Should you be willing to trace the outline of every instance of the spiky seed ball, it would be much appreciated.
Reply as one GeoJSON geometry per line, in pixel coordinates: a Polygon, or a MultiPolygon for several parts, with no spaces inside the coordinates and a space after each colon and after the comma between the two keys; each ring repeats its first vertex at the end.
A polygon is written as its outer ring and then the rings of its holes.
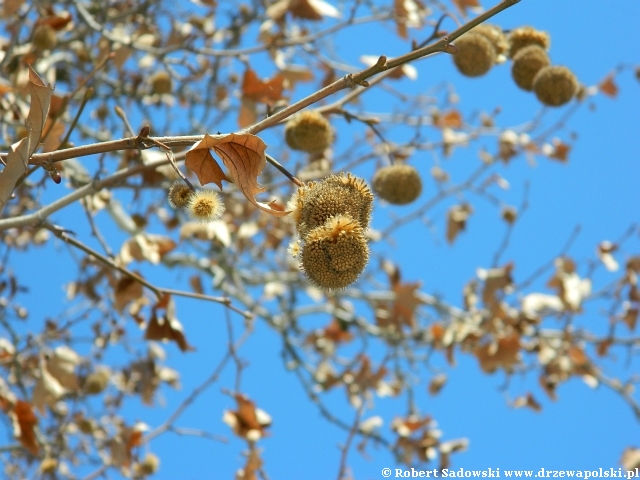
{"type": "Polygon", "coordinates": [[[194,193],[191,188],[182,182],[178,181],[178,182],[173,183],[169,189],[168,196],[168,201],[172,207],[182,209],[187,208],[190,200],[194,193]]]}
{"type": "Polygon", "coordinates": [[[470,32],[455,40],[455,45],[459,51],[453,57],[454,63],[458,69],[464,76],[475,77],[483,75],[487,73],[496,61],[496,52],[491,42],[483,35],[478,33],[470,32]]]}
{"type": "Polygon", "coordinates": [[[289,204],[290,207],[294,206],[292,215],[297,224],[298,230],[303,238],[311,230],[322,225],[330,218],[338,215],[347,214],[357,221],[363,229],[367,229],[370,222],[374,196],[364,180],[349,173],[338,175],[332,175],[320,182],[310,182],[296,193],[289,204]],[[296,203],[295,207],[292,202],[296,203]]]}
{"type": "Polygon", "coordinates": [[[369,252],[363,229],[360,223],[347,214],[332,217],[324,224],[310,231],[306,238],[301,255],[301,266],[304,272],[311,282],[318,287],[325,290],[333,290],[344,289],[357,280],[368,262],[369,252]]]}
{"type": "Polygon", "coordinates": [[[543,68],[538,72],[533,81],[533,89],[537,97],[544,105],[551,106],[560,106],[569,102],[574,96],[578,89],[578,82],[574,74],[567,67],[561,66],[548,66],[543,68]]]}
{"type": "Polygon", "coordinates": [[[549,49],[550,43],[550,38],[547,32],[537,30],[529,26],[524,26],[512,30],[509,36],[510,47],[509,54],[509,58],[514,58],[518,51],[523,48],[530,45],[537,45],[544,49],[545,51],[549,49]]]}
{"type": "Polygon", "coordinates": [[[414,167],[404,164],[394,164],[394,165],[383,167],[376,172],[372,180],[373,188],[376,193],[383,199],[390,203],[398,205],[402,205],[410,203],[416,200],[422,191],[422,183],[421,178],[418,172],[414,167]]]}
{"type": "Polygon", "coordinates": [[[494,48],[497,55],[505,54],[509,48],[509,43],[506,36],[503,32],[500,26],[492,24],[481,24],[473,28],[471,32],[480,34],[486,37],[491,43],[494,48]]]}
{"type": "Polygon", "coordinates": [[[41,24],[35,28],[32,41],[34,47],[39,50],[50,50],[54,48],[57,44],[57,37],[56,32],[50,25],[46,24],[41,24]]]}
{"type": "Polygon", "coordinates": [[[326,118],[318,112],[312,110],[302,112],[292,117],[287,123],[285,127],[285,138],[286,142],[292,149],[304,151],[310,153],[321,153],[333,143],[333,131],[330,124],[326,118]]]}
{"type": "Polygon", "coordinates": [[[224,212],[225,208],[218,194],[212,190],[208,189],[203,189],[201,190],[197,190],[190,198],[187,207],[189,214],[192,219],[206,223],[217,220],[224,212]]]}
{"type": "Polygon", "coordinates": [[[512,71],[512,76],[516,84],[523,89],[529,91],[533,90],[533,80],[537,73],[544,67],[549,66],[550,62],[549,58],[545,50],[536,44],[521,48],[513,58],[512,71]]]}
{"type": "Polygon", "coordinates": [[[158,71],[150,77],[149,81],[151,85],[152,93],[160,95],[164,94],[168,94],[172,92],[172,79],[169,73],[165,71],[158,71]]]}

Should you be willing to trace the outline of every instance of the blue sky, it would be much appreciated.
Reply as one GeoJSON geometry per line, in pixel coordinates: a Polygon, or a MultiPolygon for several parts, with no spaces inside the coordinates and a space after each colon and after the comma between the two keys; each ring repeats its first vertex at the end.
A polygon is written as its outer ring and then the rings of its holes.
{"type": "MultiPolygon", "coordinates": [[[[594,390],[576,378],[558,387],[559,401],[551,402],[539,388],[535,372],[524,377],[514,376],[505,390],[505,374],[483,375],[474,356],[457,353],[458,366],[450,369],[440,354],[434,355],[434,367],[448,375],[448,383],[437,397],[428,396],[424,385],[418,388],[416,402],[422,414],[434,416],[446,439],[469,438],[469,450],[453,455],[452,468],[551,469],[577,469],[616,468],[624,447],[640,446],[638,424],[632,412],[616,394],[602,387],[594,390]],[[507,408],[508,399],[532,391],[544,409],[541,413],[507,408]]],[[[640,84],[629,69],[615,78],[620,90],[615,100],[601,95],[590,98],[556,135],[572,147],[567,165],[537,157],[537,167],[530,167],[522,156],[497,170],[511,184],[510,190],[495,193],[509,205],[520,205],[525,181],[530,181],[530,207],[519,221],[502,261],[513,261],[516,284],[559,253],[577,224],[582,228],[569,253],[578,262],[595,258],[595,248],[600,241],[617,239],[638,217],[638,181],[640,177],[640,84]]],[[[283,370],[280,337],[258,320],[255,331],[239,353],[249,363],[242,376],[242,390],[275,419],[268,438],[260,441],[266,470],[272,479],[315,479],[336,478],[340,454],[337,445],[345,441],[347,433],[325,422],[305,395],[293,373],[283,370]]],[[[596,85],[619,64],[640,64],[640,4],[637,0],[585,1],[523,0],[493,20],[507,30],[526,24],[551,33],[551,61],[569,66],[584,85],[596,85]]],[[[505,228],[495,207],[469,195],[475,209],[466,230],[451,247],[444,240],[446,210],[452,203],[444,203],[431,212],[432,230],[415,222],[394,233],[395,246],[375,245],[374,251],[388,253],[401,268],[404,281],[422,281],[423,290],[460,306],[463,287],[479,267],[488,268],[505,228]]],[[[240,454],[245,446],[221,420],[223,410],[236,408],[231,398],[220,393],[221,388],[233,389],[235,378],[233,369],[227,368],[218,382],[183,415],[178,426],[205,429],[229,439],[229,444],[167,434],[155,440],[149,448],[163,459],[158,478],[230,478],[243,461],[240,454]]],[[[227,347],[224,311],[214,304],[178,299],[178,315],[196,352],[183,354],[170,344],[166,363],[181,373],[183,390],[160,389],[164,402],[151,409],[132,400],[127,409],[129,418],[157,427],[192,389],[209,375],[227,347]]],[[[533,117],[541,108],[533,96],[517,89],[510,78],[509,64],[495,67],[487,76],[475,80],[461,77],[445,54],[417,62],[418,80],[392,84],[403,92],[417,94],[447,81],[454,85],[461,102],[456,106],[466,116],[500,106],[499,126],[517,126],[533,117]]],[[[58,264],[70,255],[66,247],[56,243],[12,260],[17,274],[32,290],[24,299],[35,322],[43,321],[47,314],[65,305],[60,287],[68,278],[58,264]]],[[[340,33],[335,39],[337,55],[356,66],[360,55],[385,54],[390,57],[404,53],[408,46],[397,40],[390,25],[363,40],[359,28],[340,33]]],[[[357,479],[380,479],[382,467],[397,468],[389,452],[368,446],[368,460],[353,449],[347,461],[357,479]]],[[[480,164],[476,148],[460,149],[440,164],[456,179],[461,180],[480,164]]],[[[391,438],[390,420],[407,412],[405,398],[378,398],[364,416],[381,415],[386,421],[381,431],[391,438]]],[[[598,305],[588,309],[577,323],[597,333],[605,332],[609,322],[598,305]]],[[[430,155],[417,153],[409,160],[426,178],[422,201],[426,201],[436,188],[427,175],[434,162],[430,155]]],[[[355,416],[342,390],[327,393],[327,403],[347,423],[355,416]]],[[[636,359],[625,365],[625,352],[619,350],[617,362],[603,361],[605,372],[627,378],[638,369],[636,359]]],[[[382,112],[394,109],[393,97],[372,91],[363,98],[366,111],[382,112]]],[[[168,287],[177,280],[184,286],[189,275],[142,266],[145,275],[168,287]]],[[[80,209],[71,206],[53,218],[88,238],[88,227],[69,218],[83,219],[80,209]]],[[[373,228],[384,227],[392,208],[376,202],[373,228]]],[[[637,234],[616,257],[621,263],[638,249],[637,234]]],[[[600,268],[594,276],[596,287],[617,277],[600,268]]],[[[125,238],[102,217],[114,246],[125,238]]],[[[526,291],[552,293],[543,287],[551,270],[526,291]]],[[[544,121],[551,124],[566,111],[566,107],[549,112],[544,121]]],[[[350,137],[341,133],[336,151],[348,147],[350,137]]],[[[267,143],[278,143],[277,132],[263,135],[267,143]]],[[[388,130],[389,140],[402,139],[399,129],[388,130]]],[[[372,163],[356,172],[370,179],[372,163]]],[[[398,215],[409,213],[412,207],[395,207],[398,215]]],[[[241,331],[241,319],[233,316],[237,332],[241,331]]],[[[142,333],[134,348],[143,349],[142,333]]],[[[348,127],[337,121],[335,126],[348,132],[348,127]]],[[[326,318],[312,320],[324,325],[326,318]]]]}

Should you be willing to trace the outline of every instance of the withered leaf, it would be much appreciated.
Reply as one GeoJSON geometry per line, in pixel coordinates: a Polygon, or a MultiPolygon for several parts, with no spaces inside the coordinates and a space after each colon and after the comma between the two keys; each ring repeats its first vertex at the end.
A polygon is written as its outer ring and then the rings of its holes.
{"type": "Polygon", "coordinates": [[[556,160],[565,163],[568,161],[568,155],[571,149],[570,145],[564,143],[558,139],[554,139],[551,149],[542,149],[547,154],[548,158],[556,160]]]}
{"type": "Polygon", "coordinates": [[[262,468],[263,462],[260,457],[258,449],[254,447],[248,453],[246,462],[244,468],[239,469],[236,473],[236,480],[259,480],[258,473],[261,468],[262,468]]]}
{"type": "Polygon", "coordinates": [[[195,293],[202,294],[204,293],[204,291],[202,283],[200,276],[196,275],[194,275],[189,278],[189,283],[191,288],[195,293]]]}
{"type": "Polygon", "coordinates": [[[624,450],[620,459],[620,463],[626,471],[632,471],[636,468],[640,468],[640,448],[633,447],[629,447],[624,450]]]}
{"type": "Polygon", "coordinates": [[[151,340],[175,341],[182,352],[195,350],[187,342],[182,326],[175,316],[175,306],[171,296],[167,294],[153,307],[150,320],[145,333],[145,339],[151,340]],[[158,315],[158,310],[165,310],[164,315],[158,315]]]}
{"type": "Polygon", "coordinates": [[[146,260],[153,264],[158,264],[163,256],[173,250],[176,246],[175,242],[170,238],[162,235],[141,233],[129,239],[124,242],[119,253],[119,259],[125,266],[134,260],[139,261],[146,260]]]}
{"type": "Polygon", "coordinates": [[[430,395],[437,395],[442,389],[446,383],[447,379],[446,374],[439,374],[431,379],[428,387],[428,391],[430,395]]]}
{"type": "Polygon", "coordinates": [[[520,408],[527,407],[539,413],[542,409],[542,407],[535,398],[531,392],[528,392],[526,395],[518,397],[511,403],[514,408],[520,408]]]}
{"type": "Polygon", "coordinates": [[[175,341],[182,351],[190,351],[195,350],[187,342],[180,323],[177,319],[169,319],[165,316],[158,316],[155,312],[152,313],[150,322],[145,333],[145,339],[150,340],[154,340],[175,341]]]}
{"type": "Polygon", "coordinates": [[[222,181],[232,182],[227,177],[213,157],[209,149],[198,149],[189,152],[186,157],[185,163],[186,167],[195,172],[201,185],[204,185],[210,183],[215,183],[222,191],[222,181]]]}
{"type": "Polygon", "coordinates": [[[36,438],[35,429],[38,423],[38,420],[30,404],[24,401],[18,400],[15,405],[12,412],[12,417],[15,436],[26,449],[33,455],[38,455],[40,448],[36,438]]]}
{"type": "Polygon", "coordinates": [[[339,18],[340,14],[337,9],[323,0],[279,0],[269,7],[266,13],[271,19],[279,21],[283,19],[287,12],[288,12],[295,18],[317,21],[322,20],[323,16],[339,18]]]}
{"type": "Polygon", "coordinates": [[[48,132],[47,136],[44,141],[43,146],[43,152],[51,152],[57,150],[60,145],[60,142],[65,131],[65,125],[59,120],[55,121],[52,127],[50,127],[52,120],[48,117],[44,131],[48,132]]]}
{"type": "Polygon", "coordinates": [[[264,411],[256,407],[254,402],[249,399],[246,395],[240,394],[236,394],[234,397],[237,403],[238,410],[232,411],[224,411],[223,421],[233,429],[235,434],[248,440],[256,441],[266,435],[265,429],[271,425],[271,417],[264,411]]]}
{"type": "Polygon", "coordinates": [[[614,80],[614,75],[608,75],[598,86],[599,90],[604,94],[614,99],[617,95],[619,90],[614,80]]]}
{"type": "Polygon", "coordinates": [[[446,236],[448,244],[453,244],[453,243],[460,232],[465,230],[466,226],[466,221],[473,212],[473,207],[469,204],[464,204],[460,205],[457,205],[450,208],[447,215],[447,229],[446,236]]]}
{"type": "Polygon", "coordinates": [[[494,373],[498,368],[502,368],[507,371],[511,371],[513,366],[519,362],[520,338],[515,332],[507,336],[500,338],[496,341],[487,343],[476,348],[474,352],[480,364],[481,369],[487,373],[494,373]]]}
{"type": "Polygon", "coordinates": [[[611,242],[607,241],[601,241],[597,248],[597,252],[598,256],[607,269],[608,270],[613,272],[618,270],[619,266],[618,262],[615,259],[612,254],[618,249],[617,245],[611,242]]]}
{"type": "Polygon", "coordinates": [[[481,6],[478,0],[453,0],[453,2],[463,15],[465,17],[467,13],[467,9],[475,9],[481,6]]]}
{"type": "Polygon", "coordinates": [[[419,0],[394,0],[394,16],[396,23],[396,31],[399,36],[404,39],[408,38],[408,28],[419,28],[422,24],[422,17],[427,15],[428,11],[419,0]]]}
{"type": "Polygon", "coordinates": [[[439,117],[438,122],[438,127],[447,127],[455,129],[459,129],[462,128],[463,122],[462,116],[458,110],[453,109],[439,117]]]}
{"type": "Polygon", "coordinates": [[[23,174],[27,170],[29,159],[38,147],[49,109],[53,88],[45,85],[41,78],[29,66],[29,77],[30,107],[27,119],[28,131],[28,136],[10,147],[10,151],[5,160],[6,165],[0,173],[0,214],[4,208],[12,193],[17,181],[23,174]]]}
{"type": "Polygon", "coordinates": [[[245,71],[241,87],[242,96],[255,102],[265,103],[270,104],[283,98],[282,94],[284,89],[285,77],[280,74],[276,74],[273,78],[264,81],[260,79],[254,71],[250,68],[245,71]]]}
{"type": "Polygon", "coordinates": [[[513,269],[514,265],[510,262],[503,267],[486,270],[482,269],[478,269],[478,275],[481,280],[484,280],[484,286],[482,294],[482,298],[485,305],[490,306],[495,304],[497,300],[496,295],[499,291],[513,284],[511,273],[513,269]]]}
{"type": "MultiPolygon", "coordinates": [[[[143,296],[143,285],[136,280],[128,276],[124,276],[118,280],[114,289],[114,306],[120,313],[128,303],[143,296]]],[[[133,272],[142,277],[140,273],[136,271],[133,272]]]]}
{"type": "Polygon", "coordinates": [[[407,325],[412,328],[416,328],[416,324],[414,315],[416,307],[422,303],[420,299],[416,295],[416,291],[420,288],[421,284],[420,282],[415,282],[413,283],[398,283],[393,289],[396,295],[395,301],[391,313],[391,321],[396,325],[407,325]]]}
{"type": "Polygon", "coordinates": [[[213,158],[203,160],[201,150],[207,151],[211,148],[220,157],[227,168],[231,178],[238,188],[253,205],[266,212],[276,216],[284,216],[290,213],[273,207],[270,203],[257,202],[255,195],[266,190],[257,183],[257,177],[262,171],[266,163],[265,151],[267,146],[259,137],[249,134],[231,134],[213,137],[207,134],[201,141],[192,146],[186,155],[187,166],[192,169],[190,159],[196,154],[201,161],[195,163],[198,169],[194,170],[203,185],[215,180],[204,176],[202,168],[209,168],[208,163],[216,163],[213,158]]]}

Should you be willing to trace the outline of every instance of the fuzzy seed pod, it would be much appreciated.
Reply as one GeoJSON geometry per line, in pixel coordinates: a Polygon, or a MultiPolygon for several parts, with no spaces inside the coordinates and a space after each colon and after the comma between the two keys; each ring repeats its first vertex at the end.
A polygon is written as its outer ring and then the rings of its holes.
{"type": "Polygon", "coordinates": [[[372,181],[374,191],[383,199],[392,204],[401,205],[407,204],[416,200],[422,191],[422,183],[421,178],[417,170],[413,166],[402,164],[395,164],[379,169],[375,174],[372,181]]]}
{"type": "Polygon", "coordinates": [[[172,79],[169,73],[165,71],[158,71],[150,77],[149,81],[150,81],[152,92],[154,94],[162,95],[171,93],[172,89],[172,79]]]}
{"type": "Polygon", "coordinates": [[[225,208],[218,194],[212,190],[208,189],[204,189],[202,190],[197,190],[190,198],[187,207],[187,209],[192,219],[206,223],[217,220],[224,212],[225,208]]]}
{"type": "Polygon", "coordinates": [[[168,200],[171,206],[175,208],[185,209],[189,204],[189,202],[194,193],[187,185],[180,181],[173,183],[169,189],[168,196],[168,200]]]}
{"type": "Polygon", "coordinates": [[[292,217],[296,223],[302,238],[311,230],[322,225],[331,217],[344,214],[348,214],[359,223],[362,228],[366,230],[370,224],[373,200],[373,195],[365,181],[348,173],[338,175],[332,175],[321,182],[310,182],[295,193],[288,205],[288,209],[293,210],[292,217]]]}
{"type": "Polygon", "coordinates": [[[510,47],[509,54],[509,58],[514,58],[518,51],[523,48],[530,45],[537,45],[546,51],[549,49],[550,43],[550,38],[547,32],[537,30],[529,26],[524,26],[512,30],[509,36],[510,47]]]}
{"type": "Polygon", "coordinates": [[[533,89],[537,97],[544,105],[551,106],[560,106],[566,104],[574,97],[578,90],[578,82],[574,74],[567,67],[561,66],[548,66],[541,69],[535,77],[533,81],[533,89]]]}
{"type": "Polygon", "coordinates": [[[54,48],[57,44],[57,37],[56,32],[50,25],[46,24],[41,24],[35,28],[32,41],[34,47],[38,50],[50,50],[54,48]]]}
{"type": "Polygon", "coordinates": [[[312,283],[323,290],[333,290],[344,289],[357,280],[368,262],[369,252],[363,229],[358,221],[347,215],[339,215],[330,218],[322,225],[310,231],[306,238],[301,255],[301,265],[304,272],[312,283]]]}
{"type": "Polygon", "coordinates": [[[471,32],[480,34],[486,37],[491,43],[497,55],[505,54],[509,48],[509,43],[506,36],[498,25],[488,24],[480,24],[472,29],[471,32]]]}
{"type": "Polygon", "coordinates": [[[314,110],[302,112],[292,117],[287,123],[285,127],[285,140],[291,149],[304,151],[310,153],[321,153],[333,143],[333,132],[329,122],[324,116],[314,110]]]}
{"type": "Polygon", "coordinates": [[[548,55],[544,49],[537,45],[533,44],[519,50],[513,58],[512,71],[512,76],[516,84],[523,89],[529,91],[533,90],[533,80],[539,70],[550,65],[550,61],[548,55]]]}
{"type": "Polygon", "coordinates": [[[496,61],[496,52],[492,44],[489,39],[483,35],[472,31],[464,35],[455,41],[455,45],[459,51],[453,57],[454,63],[458,69],[464,76],[475,77],[483,75],[487,73],[496,61]]]}

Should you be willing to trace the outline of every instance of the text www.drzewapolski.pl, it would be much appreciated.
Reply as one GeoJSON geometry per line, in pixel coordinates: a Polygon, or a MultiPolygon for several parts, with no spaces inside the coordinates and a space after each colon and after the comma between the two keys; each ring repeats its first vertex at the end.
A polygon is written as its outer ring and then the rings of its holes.
{"type": "Polygon", "coordinates": [[[386,468],[381,471],[384,478],[501,478],[577,478],[586,480],[594,478],[624,478],[627,480],[640,477],[640,469],[628,470],[610,468],[606,469],[601,468],[594,470],[549,470],[542,468],[539,470],[506,470],[498,468],[490,468],[482,470],[473,470],[461,468],[453,470],[449,469],[438,470],[438,469],[423,470],[414,468],[408,469],[395,468],[395,469],[386,468]]]}

